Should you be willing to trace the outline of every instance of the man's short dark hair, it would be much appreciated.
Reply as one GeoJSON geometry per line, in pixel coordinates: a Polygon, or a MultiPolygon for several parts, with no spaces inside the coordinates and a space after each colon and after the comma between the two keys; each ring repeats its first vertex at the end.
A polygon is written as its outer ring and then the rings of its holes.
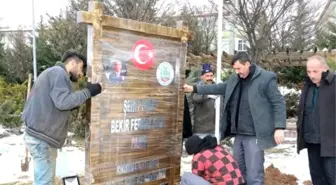
{"type": "Polygon", "coordinates": [[[234,63],[238,61],[242,64],[245,64],[247,62],[253,63],[251,61],[251,57],[245,52],[238,52],[238,53],[234,55],[232,61],[231,60],[231,65],[232,65],[236,64],[234,63]]]}
{"type": "Polygon", "coordinates": [[[87,61],[85,56],[77,52],[69,50],[70,51],[66,51],[63,55],[61,61],[61,62],[66,63],[71,59],[73,59],[77,62],[82,61],[83,63],[83,68],[86,68],[87,64],[87,61]]]}

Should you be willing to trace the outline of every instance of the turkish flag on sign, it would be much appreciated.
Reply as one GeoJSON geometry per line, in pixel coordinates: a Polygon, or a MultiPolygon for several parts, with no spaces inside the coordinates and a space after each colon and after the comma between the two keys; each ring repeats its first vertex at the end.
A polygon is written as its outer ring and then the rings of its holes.
{"type": "Polygon", "coordinates": [[[152,45],[149,41],[145,40],[139,40],[133,45],[132,52],[132,60],[134,64],[138,69],[143,70],[147,70],[151,68],[154,62],[155,58],[155,53],[152,45]]]}

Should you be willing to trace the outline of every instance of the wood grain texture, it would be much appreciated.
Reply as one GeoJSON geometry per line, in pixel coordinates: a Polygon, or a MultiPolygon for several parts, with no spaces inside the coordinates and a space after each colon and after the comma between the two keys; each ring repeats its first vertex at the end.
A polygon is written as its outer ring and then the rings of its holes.
{"type": "MultiPolygon", "coordinates": [[[[103,92],[89,101],[88,106],[90,125],[86,135],[86,167],[85,184],[142,184],[155,185],[167,183],[171,185],[180,184],[180,159],[182,144],[182,127],[184,95],[183,89],[187,47],[185,40],[189,34],[185,24],[179,29],[165,27],[102,15],[102,7],[99,2],[95,1],[89,3],[89,12],[82,11],[78,12],[78,23],[90,24],[88,34],[88,77],[91,82],[100,82],[103,87],[103,92]],[[147,70],[142,70],[134,62],[134,45],[140,40],[149,41],[153,47],[154,55],[153,65],[147,70]],[[158,82],[157,74],[166,75],[159,80],[167,80],[170,74],[169,65],[173,68],[174,77],[170,84],[164,86],[158,82]],[[118,66],[121,67],[122,77],[116,74],[118,66]],[[158,69],[165,69],[161,73],[158,73],[158,69]],[[166,68],[161,68],[165,62],[166,68]]],[[[143,56],[139,54],[141,62],[143,56]]]]}

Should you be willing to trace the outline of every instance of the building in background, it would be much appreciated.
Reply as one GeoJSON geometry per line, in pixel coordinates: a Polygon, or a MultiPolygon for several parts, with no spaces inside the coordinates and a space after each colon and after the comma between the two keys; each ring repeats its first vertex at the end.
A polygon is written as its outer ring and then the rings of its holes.
{"type": "MultiPolygon", "coordinates": [[[[32,30],[32,28],[31,26],[21,25],[15,28],[7,25],[1,24],[1,18],[0,20],[0,28],[1,42],[5,43],[5,47],[11,47],[13,42],[11,35],[16,33],[21,32],[24,34],[31,34],[32,30]]],[[[27,37],[27,41],[29,44],[29,40],[27,37]]]]}
{"type": "MultiPolygon", "coordinates": [[[[24,33],[22,34],[27,35],[31,34],[32,30],[32,28],[28,26],[21,26],[17,28],[4,27],[0,27],[0,33],[2,37],[1,40],[4,44],[5,42],[5,47],[12,47],[13,39],[12,35],[19,32],[24,33]]],[[[31,42],[30,41],[28,37],[27,38],[27,43],[31,42]]]]}
{"type": "MultiPolygon", "coordinates": [[[[232,19],[232,18],[230,14],[224,10],[223,25],[223,50],[227,53],[232,55],[236,52],[243,51],[247,51],[249,44],[247,40],[242,36],[239,33],[234,25],[227,20],[232,19]]],[[[237,0],[224,0],[224,6],[231,6],[236,7],[237,3],[237,0]]]]}

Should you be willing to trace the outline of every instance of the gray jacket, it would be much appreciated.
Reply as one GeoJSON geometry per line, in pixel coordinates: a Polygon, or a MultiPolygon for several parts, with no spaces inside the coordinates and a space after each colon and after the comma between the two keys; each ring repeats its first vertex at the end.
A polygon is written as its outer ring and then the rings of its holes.
{"type": "MultiPolygon", "coordinates": [[[[210,98],[206,95],[199,94],[195,93],[193,93],[192,98],[194,105],[194,118],[193,133],[214,133],[215,131],[215,99],[210,98]]],[[[197,84],[200,85],[204,85],[206,84],[202,81],[201,81],[197,84]]]]}
{"type": "Polygon", "coordinates": [[[65,141],[68,130],[68,125],[67,121],[70,113],[70,110],[86,102],[87,99],[90,98],[90,90],[86,89],[72,93],[72,88],[70,79],[68,73],[67,73],[63,64],[56,64],[56,66],[47,69],[39,75],[25,104],[22,116],[23,121],[26,126],[25,133],[44,141],[54,148],[61,148],[65,141]]]}
{"type": "MultiPolygon", "coordinates": [[[[261,149],[273,148],[276,144],[274,140],[274,133],[275,129],[286,129],[286,112],[285,101],[277,86],[276,76],[273,72],[267,71],[257,66],[255,72],[251,79],[252,81],[250,88],[248,90],[248,101],[251,111],[252,117],[256,132],[257,142],[261,149]]],[[[230,136],[231,123],[227,121],[228,115],[227,105],[239,80],[236,74],[233,74],[226,82],[219,84],[200,86],[196,86],[195,91],[199,94],[213,94],[224,95],[223,114],[220,127],[221,131],[221,139],[230,136]]]]}

